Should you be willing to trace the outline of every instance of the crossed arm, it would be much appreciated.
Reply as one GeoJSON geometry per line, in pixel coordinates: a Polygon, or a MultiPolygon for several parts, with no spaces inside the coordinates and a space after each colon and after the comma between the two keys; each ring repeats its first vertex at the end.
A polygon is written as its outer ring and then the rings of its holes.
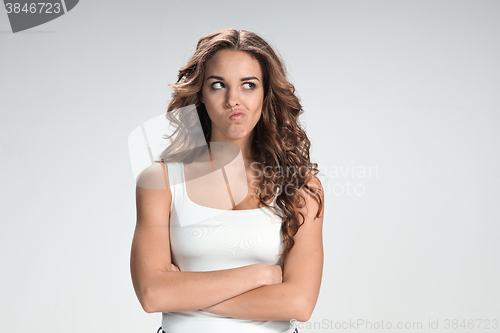
{"type": "MultiPolygon", "coordinates": [[[[323,262],[322,228],[323,210],[317,218],[318,203],[303,189],[307,204],[300,210],[306,219],[294,238],[294,245],[284,264],[283,275],[280,267],[258,264],[231,269],[206,272],[179,272],[171,262],[168,224],[171,195],[168,185],[163,189],[147,189],[136,186],[137,223],[132,246],[131,259],[132,278],[135,290],[141,304],[146,312],[166,312],[203,310],[212,313],[235,318],[255,320],[292,320],[307,321],[311,315],[318,297],[321,281],[323,262]]],[[[144,175],[160,172],[162,165],[156,162],[144,175]]],[[[321,188],[321,184],[316,177],[308,185],[321,188]]]]}

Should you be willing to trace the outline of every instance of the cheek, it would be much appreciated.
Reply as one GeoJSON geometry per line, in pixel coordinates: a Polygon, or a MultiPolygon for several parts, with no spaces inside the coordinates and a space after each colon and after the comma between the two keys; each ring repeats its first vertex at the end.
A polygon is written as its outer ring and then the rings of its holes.
{"type": "Polygon", "coordinates": [[[264,103],[263,98],[263,94],[262,96],[258,96],[255,100],[254,104],[256,109],[260,110],[259,111],[259,117],[261,112],[262,114],[262,110],[264,103]]]}
{"type": "Polygon", "coordinates": [[[203,96],[204,104],[206,105],[210,105],[214,106],[219,104],[221,103],[220,99],[221,99],[219,95],[221,95],[213,91],[209,91],[209,90],[203,92],[203,96]]]}

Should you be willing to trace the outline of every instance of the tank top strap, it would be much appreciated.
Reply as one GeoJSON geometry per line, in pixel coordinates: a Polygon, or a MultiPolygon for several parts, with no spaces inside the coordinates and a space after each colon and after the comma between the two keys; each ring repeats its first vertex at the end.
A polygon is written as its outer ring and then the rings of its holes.
{"type": "Polygon", "coordinates": [[[180,163],[176,162],[167,162],[163,163],[167,171],[168,177],[168,183],[172,197],[170,209],[170,214],[172,214],[172,210],[175,205],[175,202],[183,197],[183,193],[179,192],[181,191],[180,183],[182,185],[183,178],[181,172],[182,172],[181,168],[180,163]]]}
{"type": "Polygon", "coordinates": [[[171,190],[173,190],[174,185],[176,184],[176,179],[178,182],[179,177],[180,176],[176,174],[177,172],[177,171],[174,165],[172,165],[176,163],[170,162],[166,162],[168,163],[165,163],[168,173],[168,179],[171,190]]]}

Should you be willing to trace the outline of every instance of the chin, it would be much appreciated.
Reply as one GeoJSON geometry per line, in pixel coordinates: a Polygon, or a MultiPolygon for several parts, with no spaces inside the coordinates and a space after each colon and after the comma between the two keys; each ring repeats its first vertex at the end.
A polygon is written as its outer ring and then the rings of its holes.
{"type": "Polygon", "coordinates": [[[227,138],[231,140],[239,140],[244,138],[248,136],[246,135],[240,135],[236,136],[228,136],[227,138]]]}
{"type": "Polygon", "coordinates": [[[241,130],[243,131],[232,131],[231,133],[227,133],[226,136],[228,138],[233,140],[240,139],[247,137],[250,133],[250,132],[246,130],[241,130]]]}

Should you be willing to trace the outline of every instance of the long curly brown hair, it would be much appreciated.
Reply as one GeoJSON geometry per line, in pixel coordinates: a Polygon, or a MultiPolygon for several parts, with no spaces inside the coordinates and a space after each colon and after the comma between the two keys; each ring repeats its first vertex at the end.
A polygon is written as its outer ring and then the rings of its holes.
{"type": "MultiPolygon", "coordinates": [[[[252,157],[264,178],[259,184],[257,195],[261,203],[282,218],[282,226],[283,248],[281,254],[281,263],[284,264],[287,256],[294,244],[293,238],[305,220],[304,215],[297,209],[305,206],[305,197],[299,190],[304,188],[313,195],[319,206],[316,217],[320,216],[323,204],[320,188],[311,187],[306,184],[319,173],[318,165],[310,161],[310,142],[304,130],[298,122],[298,118],[303,112],[299,99],[295,94],[295,86],[288,81],[284,63],[270,45],[262,38],[256,34],[245,30],[225,29],[208,34],[199,40],[195,51],[187,65],[179,69],[177,82],[169,85],[173,88],[172,98],[167,109],[167,118],[177,125],[182,126],[178,120],[171,116],[173,110],[192,105],[196,107],[206,141],[209,145],[211,136],[211,121],[201,98],[206,63],[217,51],[225,49],[246,51],[259,61],[263,73],[264,89],[264,99],[261,117],[255,127],[255,133],[251,148],[252,157]],[[266,203],[277,194],[275,209],[266,203]]],[[[175,151],[168,148],[159,156],[163,160],[168,159],[175,151]]],[[[183,139],[178,137],[176,142],[180,143],[183,139]]]]}

